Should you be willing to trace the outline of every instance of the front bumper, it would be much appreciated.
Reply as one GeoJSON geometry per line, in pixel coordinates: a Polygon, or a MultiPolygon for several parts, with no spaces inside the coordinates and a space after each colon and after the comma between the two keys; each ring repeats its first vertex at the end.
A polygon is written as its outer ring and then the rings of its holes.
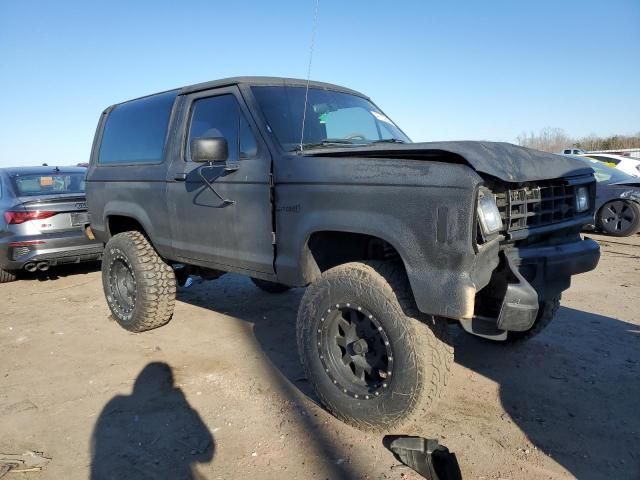
{"type": "Polygon", "coordinates": [[[22,236],[10,236],[0,239],[0,268],[9,271],[19,270],[29,263],[46,262],[51,266],[65,264],[99,260],[102,256],[103,246],[101,242],[88,239],[82,229],[53,234],[22,236]]]}
{"type": "Polygon", "coordinates": [[[590,271],[596,268],[600,257],[600,248],[598,243],[591,239],[585,238],[574,242],[545,246],[531,246],[523,248],[506,249],[504,252],[510,264],[519,271],[522,275],[536,290],[541,299],[549,299],[569,288],[571,276],[590,271]]]}
{"type": "Polygon", "coordinates": [[[520,248],[516,247],[507,247],[501,251],[501,263],[495,271],[489,284],[476,297],[476,308],[472,319],[461,321],[463,327],[471,333],[487,337],[506,336],[506,331],[525,331],[532,327],[537,317],[540,304],[557,296],[571,285],[571,276],[593,270],[597,266],[600,255],[599,245],[593,240],[586,238],[572,242],[553,245],[528,246],[520,248]]]}

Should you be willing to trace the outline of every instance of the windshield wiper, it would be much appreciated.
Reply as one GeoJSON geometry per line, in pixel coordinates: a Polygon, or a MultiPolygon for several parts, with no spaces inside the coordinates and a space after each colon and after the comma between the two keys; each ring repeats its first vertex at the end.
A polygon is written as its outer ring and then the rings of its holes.
{"type": "MultiPolygon", "coordinates": [[[[396,143],[403,144],[408,143],[402,140],[394,138],[390,138],[363,143],[355,143],[348,139],[326,139],[316,143],[306,143],[302,145],[302,150],[306,149],[310,149],[335,146],[343,146],[347,145],[360,146],[365,146],[374,144],[385,143],[396,143]]],[[[297,146],[289,151],[301,151],[301,145],[295,145],[297,146]]]]}
{"type": "Polygon", "coordinates": [[[334,139],[330,140],[326,139],[316,143],[306,143],[302,145],[299,144],[294,148],[289,151],[300,151],[304,149],[309,149],[334,146],[354,145],[353,141],[346,139],[334,139]]]}
{"type": "Polygon", "coordinates": [[[371,142],[372,144],[387,143],[398,143],[403,144],[408,143],[402,140],[394,138],[388,138],[390,139],[386,139],[376,140],[371,142]]]}

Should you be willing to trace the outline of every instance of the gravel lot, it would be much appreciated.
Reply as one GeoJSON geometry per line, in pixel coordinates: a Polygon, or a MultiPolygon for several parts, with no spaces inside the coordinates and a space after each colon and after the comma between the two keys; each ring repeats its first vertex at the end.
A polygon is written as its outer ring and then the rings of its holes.
{"type": "MultiPolygon", "coordinates": [[[[382,444],[382,436],[362,433],[344,425],[318,407],[297,360],[294,329],[296,312],[302,289],[275,296],[259,291],[246,278],[230,275],[180,291],[174,319],[166,327],[143,334],[129,334],[109,319],[97,267],[80,267],[0,286],[0,454],[41,451],[52,460],[42,472],[22,474],[9,473],[7,479],[69,479],[102,478],[110,470],[116,478],[274,478],[412,479],[418,477],[398,464],[382,444]]],[[[417,432],[402,432],[437,438],[457,454],[465,479],[640,478],[640,237],[621,239],[591,235],[602,243],[602,260],[596,271],[575,278],[572,288],[563,296],[563,307],[547,332],[517,348],[487,343],[451,327],[456,345],[456,362],[447,394],[417,432]]]]}

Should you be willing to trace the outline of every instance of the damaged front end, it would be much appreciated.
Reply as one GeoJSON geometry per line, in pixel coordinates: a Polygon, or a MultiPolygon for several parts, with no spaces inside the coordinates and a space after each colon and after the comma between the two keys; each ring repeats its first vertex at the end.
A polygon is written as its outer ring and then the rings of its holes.
{"type": "MultiPolygon", "coordinates": [[[[422,248],[419,255],[405,255],[404,262],[418,308],[424,313],[457,321],[470,333],[497,340],[506,340],[509,331],[520,332],[529,330],[538,317],[540,308],[569,287],[572,275],[592,270],[599,260],[599,246],[591,240],[581,238],[581,229],[593,221],[596,183],[592,167],[570,156],[555,155],[501,142],[456,141],[338,147],[305,151],[305,156],[380,160],[371,164],[375,169],[391,168],[396,160],[424,161],[426,166],[422,171],[417,168],[410,171],[426,183],[418,192],[428,198],[429,212],[421,212],[422,223],[431,226],[415,235],[404,235],[398,239],[398,245],[408,238],[414,242],[403,250],[409,253],[419,241],[422,248]],[[473,190],[457,182],[463,173],[453,166],[465,165],[473,171],[473,190]],[[469,221],[470,209],[475,214],[473,227],[469,221]],[[447,170],[455,171],[456,179],[449,177],[447,170]],[[493,225],[497,216],[500,222],[496,229],[493,225]]],[[[396,175],[403,170],[390,170],[396,175]]],[[[369,175],[369,168],[361,170],[369,175]]]]}
{"type": "Polygon", "coordinates": [[[479,250],[498,244],[499,261],[491,276],[489,283],[476,293],[473,318],[459,320],[464,329],[470,333],[494,340],[506,340],[509,331],[524,332],[533,327],[542,304],[559,296],[561,292],[569,288],[572,275],[589,271],[595,268],[599,259],[599,245],[592,240],[581,238],[581,228],[592,220],[595,197],[595,182],[591,175],[523,183],[507,183],[494,178],[486,178],[486,186],[478,195],[492,194],[501,217],[502,227],[495,236],[488,235],[479,216],[477,240],[479,250]]]}

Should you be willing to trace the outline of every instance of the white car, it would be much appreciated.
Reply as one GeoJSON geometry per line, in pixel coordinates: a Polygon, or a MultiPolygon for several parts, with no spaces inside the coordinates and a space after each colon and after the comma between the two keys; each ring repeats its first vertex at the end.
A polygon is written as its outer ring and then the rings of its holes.
{"type": "Polygon", "coordinates": [[[581,156],[595,159],[619,170],[631,176],[640,177],[640,159],[613,154],[597,153],[592,153],[588,154],[582,154],[581,156]]]}
{"type": "Polygon", "coordinates": [[[584,150],[576,148],[567,148],[560,152],[559,151],[560,154],[567,155],[581,155],[586,153],[584,150]]]}

